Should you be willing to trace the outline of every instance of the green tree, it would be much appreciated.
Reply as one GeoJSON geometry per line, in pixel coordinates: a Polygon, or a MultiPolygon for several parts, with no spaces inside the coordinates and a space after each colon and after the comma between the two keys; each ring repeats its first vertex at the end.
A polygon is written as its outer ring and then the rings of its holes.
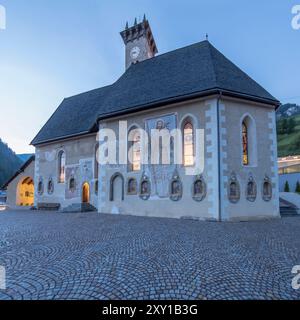
{"type": "Polygon", "coordinates": [[[282,122],[280,119],[277,123],[277,134],[281,134],[279,135],[283,134],[283,129],[282,122]]]}
{"type": "Polygon", "coordinates": [[[282,121],[281,125],[282,127],[281,126],[282,134],[283,134],[287,133],[288,127],[288,121],[285,117],[282,121]]]}
{"type": "Polygon", "coordinates": [[[286,132],[289,134],[293,132],[294,132],[296,124],[296,122],[294,118],[292,117],[288,119],[287,124],[287,128],[286,132]]]}
{"type": "Polygon", "coordinates": [[[4,183],[19,169],[22,164],[22,162],[17,156],[7,145],[7,144],[3,143],[1,139],[0,140],[0,188],[2,187],[3,183],[4,183]]]}
{"type": "Polygon", "coordinates": [[[300,194],[300,183],[298,180],[297,182],[295,192],[299,194],[300,194]]]}
{"type": "Polygon", "coordinates": [[[290,189],[288,181],[286,181],[285,184],[284,188],[284,192],[290,192],[290,189]]]}

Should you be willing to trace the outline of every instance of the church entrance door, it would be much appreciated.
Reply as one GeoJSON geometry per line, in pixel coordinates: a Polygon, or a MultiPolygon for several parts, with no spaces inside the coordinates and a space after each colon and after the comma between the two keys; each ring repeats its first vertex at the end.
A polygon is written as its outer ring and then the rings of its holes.
{"type": "Polygon", "coordinates": [[[82,189],[82,202],[85,203],[89,203],[90,201],[90,187],[88,183],[84,183],[82,189]]]}

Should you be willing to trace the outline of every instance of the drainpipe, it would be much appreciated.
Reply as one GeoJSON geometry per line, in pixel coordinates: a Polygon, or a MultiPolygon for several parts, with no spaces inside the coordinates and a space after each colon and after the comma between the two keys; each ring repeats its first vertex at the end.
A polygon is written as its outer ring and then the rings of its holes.
{"type": "Polygon", "coordinates": [[[221,205],[222,201],[221,190],[222,192],[221,180],[222,182],[221,175],[221,151],[222,153],[221,146],[221,141],[220,118],[220,102],[222,95],[222,91],[220,91],[219,94],[217,101],[217,133],[218,137],[217,141],[218,147],[218,155],[217,153],[218,161],[218,196],[219,200],[218,211],[218,221],[221,222],[222,220],[221,205]]]}

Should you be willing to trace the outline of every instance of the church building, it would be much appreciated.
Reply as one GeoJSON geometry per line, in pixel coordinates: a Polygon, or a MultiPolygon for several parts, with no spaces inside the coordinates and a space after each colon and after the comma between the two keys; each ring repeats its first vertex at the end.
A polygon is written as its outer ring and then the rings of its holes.
{"type": "Polygon", "coordinates": [[[108,86],[66,98],[39,132],[32,142],[36,149],[34,177],[35,184],[34,199],[35,205],[40,209],[54,207],[63,211],[83,211],[96,210],[100,213],[195,219],[217,221],[236,221],[273,218],[279,218],[279,202],[275,111],[280,102],[223,55],[207,40],[160,55],[148,21],[144,16],[143,21],[127,27],[121,33],[125,48],[125,72],[116,82],[108,86]],[[153,129],[166,130],[180,129],[182,133],[182,163],[158,164],[146,164],[141,160],[148,152],[142,144],[139,129],[150,133],[153,129]],[[117,160],[121,157],[120,142],[126,141],[126,154],[132,162],[102,163],[97,160],[103,155],[99,136],[104,129],[115,132],[117,160]],[[203,170],[194,170],[194,174],[187,174],[187,169],[198,168],[197,148],[199,144],[203,154],[203,170]],[[127,123],[126,133],[120,131],[120,122],[127,123]],[[204,135],[200,143],[196,131],[201,129],[204,135]]]}

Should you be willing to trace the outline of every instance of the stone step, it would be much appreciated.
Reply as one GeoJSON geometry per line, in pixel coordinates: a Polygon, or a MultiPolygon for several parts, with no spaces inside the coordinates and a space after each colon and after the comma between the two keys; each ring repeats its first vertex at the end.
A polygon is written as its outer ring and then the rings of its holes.
{"type": "Polygon", "coordinates": [[[95,207],[88,203],[75,203],[65,208],[63,208],[62,212],[65,213],[71,213],[86,212],[90,212],[97,211],[97,209],[95,207]]]}
{"type": "Polygon", "coordinates": [[[280,199],[280,213],[282,217],[299,216],[300,218],[300,210],[293,204],[281,198],[280,199]]]}
{"type": "Polygon", "coordinates": [[[39,203],[37,204],[37,208],[38,210],[51,211],[58,211],[60,208],[60,204],[58,203],[39,203]]]}
{"type": "Polygon", "coordinates": [[[281,207],[280,212],[281,216],[299,216],[300,218],[300,215],[298,211],[299,210],[296,210],[292,208],[286,208],[282,209],[281,207]]]}

